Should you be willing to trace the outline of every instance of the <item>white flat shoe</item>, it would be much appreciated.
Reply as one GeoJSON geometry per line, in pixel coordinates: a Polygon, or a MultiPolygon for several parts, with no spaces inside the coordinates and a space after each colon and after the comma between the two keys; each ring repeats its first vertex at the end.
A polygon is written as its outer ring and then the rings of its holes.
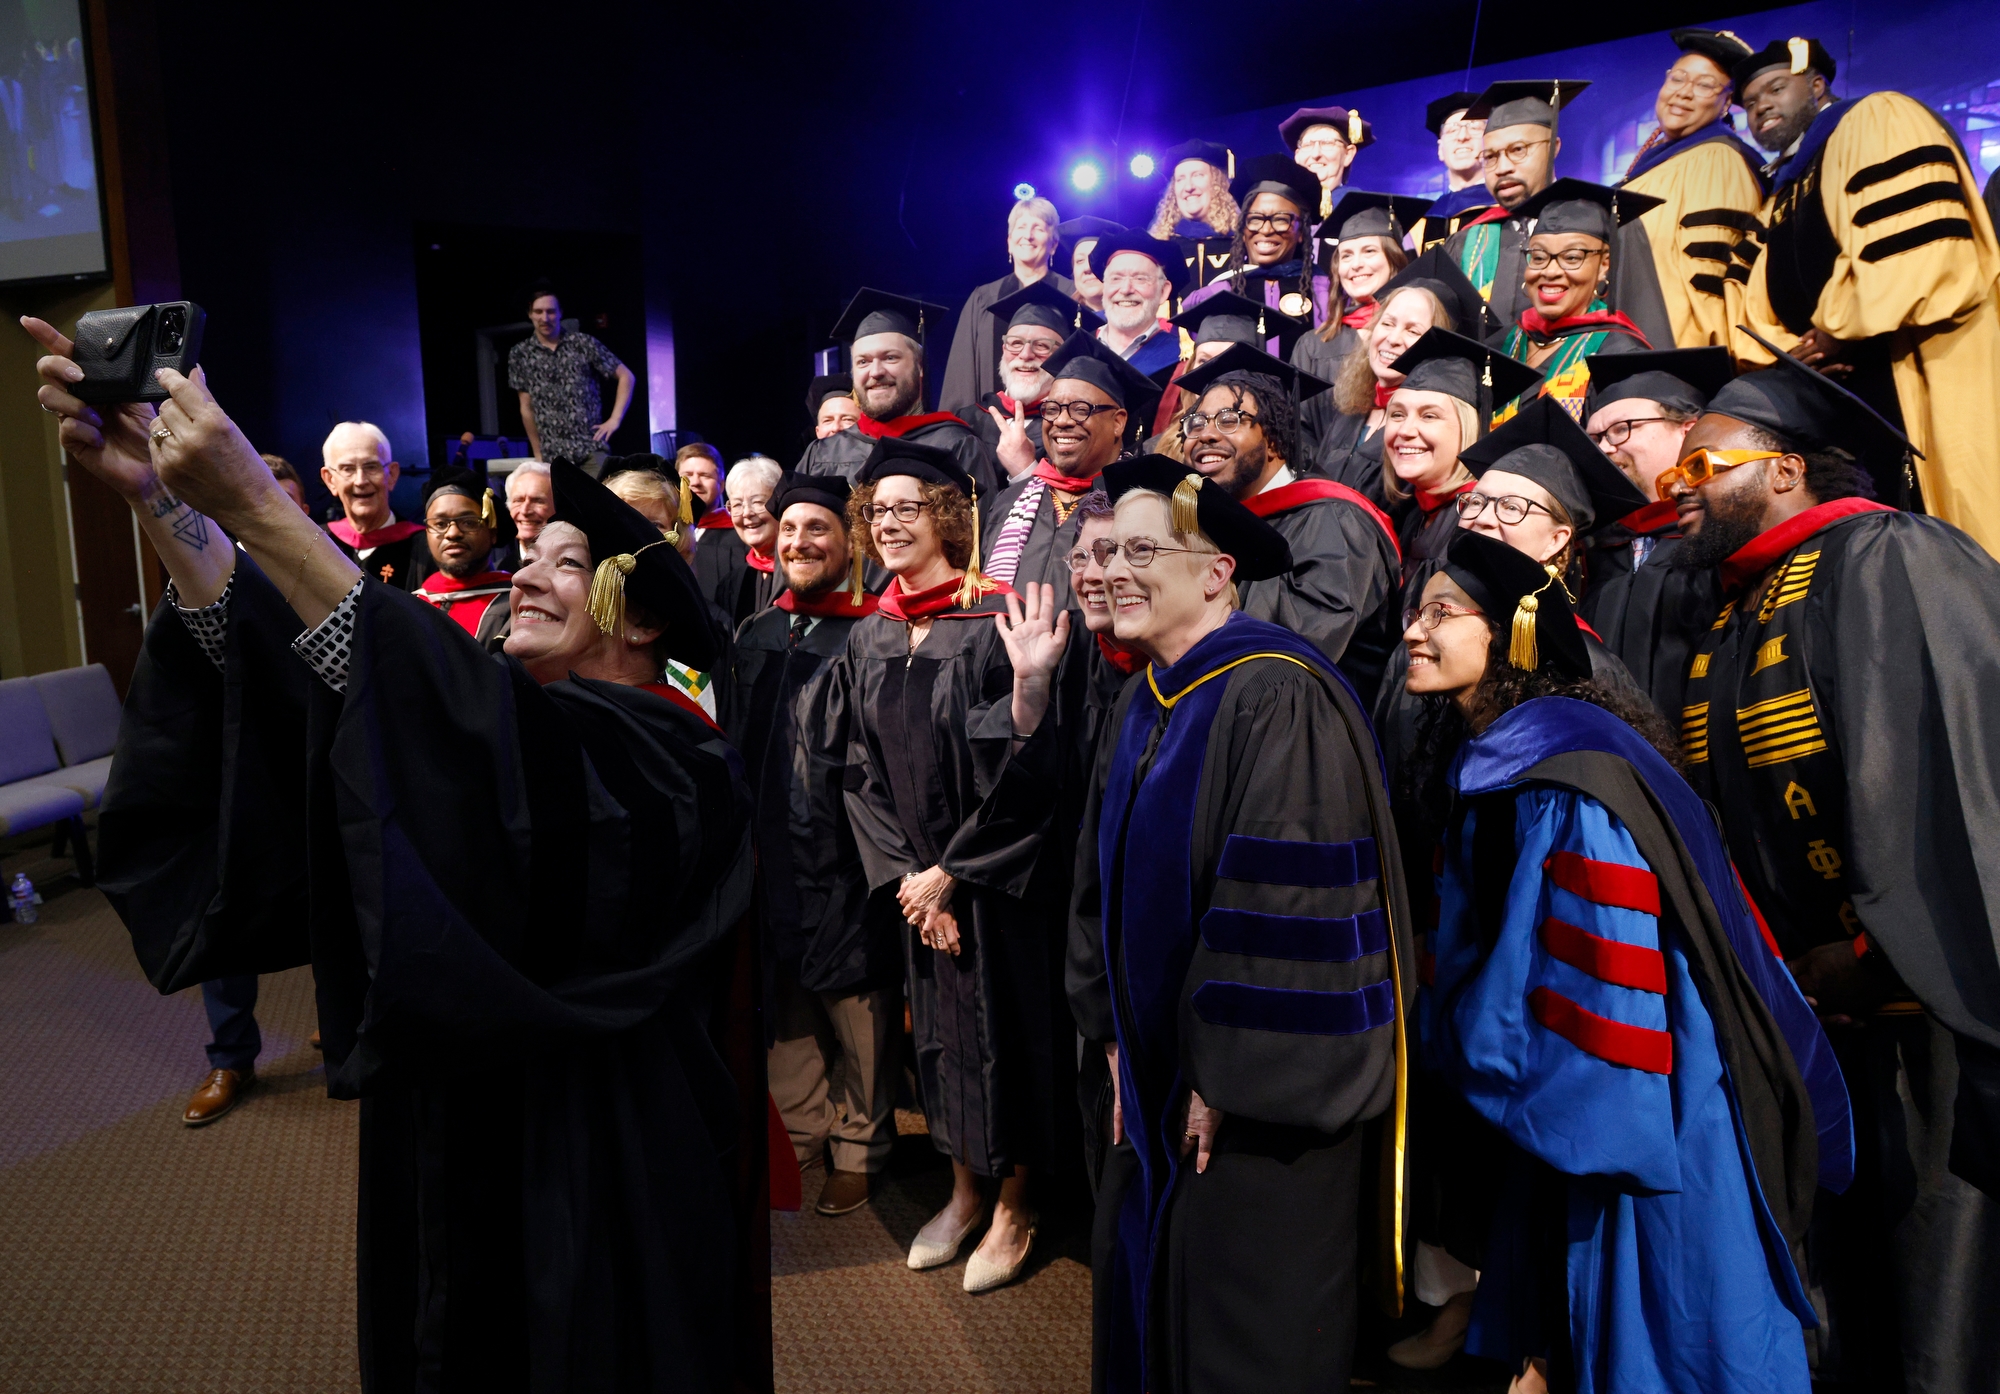
{"type": "Polygon", "coordinates": [[[981,1222],[984,1213],[976,1212],[971,1220],[955,1235],[943,1242],[926,1241],[921,1232],[913,1242],[907,1257],[907,1267],[918,1272],[947,1264],[954,1260],[964,1240],[981,1222]]]}
{"type": "Polygon", "coordinates": [[[1024,1269],[1031,1253],[1037,1225],[1032,1222],[1028,1227],[1028,1239],[1018,1259],[1007,1265],[995,1264],[983,1258],[976,1252],[969,1257],[963,1280],[963,1290],[969,1294],[979,1294],[1007,1285],[1016,1279],[1024,1269]]]}

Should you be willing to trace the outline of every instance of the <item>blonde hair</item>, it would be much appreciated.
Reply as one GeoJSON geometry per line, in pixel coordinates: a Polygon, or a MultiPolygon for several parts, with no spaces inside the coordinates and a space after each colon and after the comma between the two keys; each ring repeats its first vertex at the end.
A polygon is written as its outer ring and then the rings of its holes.
{"type": "MultiPolygon", "coordinates": [[[[1221,178],[1221,171],[1217,171],[1218,178],[1212,189],[1210,198],[1202,213],[1202,218],[1218,235],[1235,233],[1240,219],[1240,209],[1229,191],[1226,179],[1221,178]]],[[[1171,238],[1179,219],[1170,171],[1168,183],[1157,206],[1147,234],[1162,241],[1171,238]]]]}
{"type": "Polygon", "coordinates": [[[1342,360],[1335,379],[1333,395],[1336,409],[1346,415],[1366,415],[1374,410],[1374,392],[1377,380],[1368,348],[1369,335],[1386,307],[1402,294],[1421,295],[1431,307],[1432,327],[1452,331],[1456,329],[1455,321],[1449,310],[1435,293],[1424,287],[1407,285],[1397,288],[1375,304],[1365,325],[1359,330],[1361,345],[1342,360]]]}
{"type": "Polygon", "coordinates": [[[1043,222],[1051,232],[1048,248],[1051,259],[1060,242],[1060,236],[1056,229],[1060,220],[1058,210],[1049,199],[1039,195],[1017,200],[1011,209],[1007,219],[1007,228],[1011,230],[1012,221],[1024,212],[1032,214],[1043,222]]]}
{"type": "MultiPolygon", "coordinates": [[[[1189,552],[1204,555],[1224,555],[1223,549],[1204,533],[1198,530],[1192,533],[1183,533],[1173,529],[1172,534],[1176,541],[1184,545],[1189,552]]],[[[1157,499],[1166,509],[1172,531],[1173,501],[1169,495],[1151,489],[1133,488],[1121,495],[1118,503],[1134,497],[1157,499]]],[[[1232,575],[1226,597],[1231,610],[1241,610],[1240,592],[1232,575]]]]}
{"type": "MultiPolygon", "coordinates": [[[[1482,437],[1478,412],[1473,406],[1454,396],[1444,394],[1453,406],[1459,430],[1459,454],[1482,437]]],[[[1414,491],[1406,487],[1387,462],[1386,449],[1381,478],[1384,497],[1393,503],[1399,503],[1411,497],[1414,491]]],[[[1456,460],[1454,473],[1447,487],[1453,487],[1472,477],[1468,468],[1456,460]]]]}

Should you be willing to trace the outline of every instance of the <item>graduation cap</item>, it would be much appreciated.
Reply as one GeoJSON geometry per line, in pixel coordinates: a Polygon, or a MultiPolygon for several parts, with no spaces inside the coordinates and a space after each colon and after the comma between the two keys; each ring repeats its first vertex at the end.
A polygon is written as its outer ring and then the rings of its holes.
{"type": "Polygon", "coordinates": [[[668,540],[678,546],[683,531],[695,522],[696,511],[691,482],[681,475],[673,461],[653,453],[625,456],[613,456],[605,458],[598,476],[598,482],[608,485],[615,477],[628,473],[644,473],[653,475],[669,486],[678,486],[678,501],[675,526],[667,531],[668,540]]]}
{"type": "Polygon", "coordinates": [[[1489,534],[1461,528],[1453,533],[1442,568],[1494,624],[1510,616],[1509,663],[1518,670],[1531,671],[1546,668],[1555,675],[1585,682],[1593,676],[1588,648],[1556,569],[1538,562],[1489,534]]]}
{"type": "Polygon", "coordinates": [[[987,311],[1008,328],[1030,325],[1046,328],[1065,336],[1077,329],[1088,329],[1093,332],[1104,324],[1103,318],[1072,297],[1054,289],[1049,277],[1045,277],[995,302],[987,311]]]}
{"type": "Polygon", "coordinates": [[[1533,221],[1532,234],[1572,233],[1589,235],[1611,245],[1613,225],[1621,226],[1665,203],[1663,199],[1628,190],[1563,176],[1512,210],[1513,218],[1533,221]]]}
{"type": "Polygon", "coordinates": [[[1102,235],[1091,249],[1088,263],[1093,274],[1102,281],[1110,258],[1122,252],[1134,252],[1153,260],[1166,276],[1175,294],[1182,292],[1191,274],[1186,257],[1174,244],[1152,237],[1142,230],[1130,229],[1121,232],[1102,235]]]}
{"type": "Polygon", "coordinates": [[[1293,557],[1285,538],[1222,488],[1189,466],[1160,454],[1124,458],[1106,466],[1103,473],[1107,495],[1113,503],[1133,489],[1146,489],[1169,497],[1172,530],[1184,536],[1199,533],[1236,562],[1235,581],[1250,582],[1284,575],[1293,568],[1293,557]]]}
{"type": "Polygon", "coordinates": [[[1911,454],[1922,455],[1905,435],[1856,395],[1740,324],[1739,329],[1773,354],[1776,361],[1771,369],[1743,373],[1719,390],[1706,406],[1707,413],[1723,415],[1760,427],[1805,450],[1842,449],[1859,459],[1877,458],[1906,459],[1911,454]]]}
{"type": "Polygon", "coordinates": [[[1223,340],[1262,349],[1274,337],[1280,341],[1280,357],[1289,358],[1293,344],[1312,327],[1310,323],[1231,291],[1221,290],[1183,308],[1171,323],[1189,333],[1195,345],[1223,340]]]}
{"type": "Polygon", "coordinates": [[[1490,306],[1441,243],[1416,256],[1387,281],[1375,294],[1376,303],[1383,303],[1396,291],[1409,286],[1421,287],[1438,296],[1452,316],[1457,330],[1470,338],[1485,338],[1497,327],[1490,306]]]}
{"type": "Polygon", "coordinates": [[[1084,240],[1127,231],[1126,227],[1107,219],[1090,215],[1083,215],[1058,223],[1056,230],[1058,237],[1065,242],[1073,244],[1084,240]]]}
{"type": "Polygon", "coordinates": [[[1335,105],[1326,107],[1310,107],[1297,110],[1278,125],[1278,132],[1288,149],[1296,151],[1307,130],[1315,126],[1324,125],[1334,128],[1348,144],[1359,150],[1375,142],[1372,123],[1362,118],[1356,109],[1335,105]]]}
{"type": "Polygon", "coordinates": [[[1714,31],[1696,28],[1683,28],[1670,31],[1669,38],[1683,53],[1697,53],[1712,60],[1726,73],[1731,73],[1737,65],[1753,55],[1750,45],[1733,32],[1726,30],[1714,31]]]}
{"type": "Polygon", "coordinates": [[[1478,340],[1440,328],[1429,329],[1390,366],[1405,377],[1399,387],[1447,394],[1476,408],[1482,427],[1490,420],[1494,406],[1511,401],[1541,381],[1542,373],[1478,340]]]}
{"type": "MultiPolygon", "coordinates": [[[[980,551],[978,493],[975,481],[959,465],[948,450],[887,435],[878,439],[854,481],[855,485],[874,484],[893,475],[905,475],[955,489],[970,499],[972,532],[969,558],[958,595],[960,609],[969,609],[993,588],[980,572],[980,551]]],[[[858,596],[863,559],[857,548],[854,565],[854,587],[858,596]]]]}
{"type": "Polygon", "coordinates": [[[1553,135],[1558,131],[1560,112],[1592,84],[1589,80],[1505,80],[1491,83],[1466,111],[1467,118],[1485,120],[1489,131],[1513,126],[1532,125],[1546,127],[1553,135]]]}
{"type": "Polygon", "coordinates": [[[1707,402],[1735,376],[1730,352],[1720,346],[1592,355],[1585,360],[1589,375],[1589,413],[1613,402],[1634,399],[1647,400],[1677,411],[1700,414],[1707,402]]]}
{"type": "Polygon", "coordinates": [[[1221,377],[1234,372],[1247,372],[1275,378],[1286,387],[1295,403],[1301,403],[1331,389],[1330,384],[1286,361],[1273,356],[1258,346],[1234,343],[1213,358],[1183,375],[1174,384],[1199,398],[1204,391],[1221,377]]]}
{"type": "Polygon", "coordinates": [[[1223,172],[1225,177],[1233,180],[1235,176],[1235,159],[1230,149],[1218,143],[1196,139],[1192,139],[1167,149],[1163,156],[1161,166],[1171,181],[1173,173],[1180,163],[1190,159],[1198,159],[1223,172]]]}
{"type": "Polygon", "coordinates": [[[851,486],[839,475],[813,475],[785,472],[767,502],[767,509],[774,518],[780,518],[788,507],[796,503],[809,503],[824,507],[844,519],[851,486]]]}
{"type": "Polygon", "coordinates": [[[1150,422],[1162,394],[1162,388],[1107,345],[1098,340],[1091,329],[1076,330],[1043,365],[1055,380],[1073,379],[1086,382],[1104,392],[1128,414],[1127,435],[1132,436],[1150,422]]]}
{"type": "Polygon", "coordinates": [[[465,498],[478,506],[482,523],[490,529],[498,527],[501,514],[497,507],[483,460],[476,469],[449,463],[433,469],[421,492],[421,508],[426,514],[430,502],[440,494],[450,494],[465,498]]]}
{"type": "Polygon", "coordinates": [[[940,322],[949,312],[946,307],[903,296],[863,287],[851,300],[830,335],[837,342],[846,342],[881,333],[897,333],[923,344],[927,326],[940,322]]]}
{"type": "Polygon", "coordinates": [[[1785,40],[1774,40],[1764,48],[1739,59],[1730,70],[1732,82],[1739,97],[1755,78],[1771,70],[1781,68],[1794,75],[1812,71],[1819,72],[1831,84],[1836,74],[1835,60],[1817,38],[1793,37],[1785,40]]]}
{"type": "Polygon", "coordinates": [[[1427,104],[1425,110],[1425,125],[1434,136],[1441,136],[1443,125],[1453,116],[1466,111],[1478,101],[1481,94],[1467,91],[1458,91],[1436,98],[1427,104]]]}
{"type": "Polygon", "coordinates": [[[699,672],[711,669],[722,651],[708,603],[692,571],[670,537],[663,537],[658,527],[579,467],[562,461],[550,464],[555,507],[554,521],[572,524],[584,534],[596,566],[587,609],[602,633],[616,636],[623,630],[627,597],[635,600],[664,625],[666,654],[699,672]]]}
{"type": "Polygon", "coordinates": [[[1285,155],[1265,154],[1245,160],[1231,181],[1231,193],[1240,207],[1247,210],[1252,199],[1262,193],[1273,193],[1292,203],[1307,218],[1316,216],[1321,203],[1322,190],[1318,178],[1302,165],[1285,155]]]}
{"type": "Polygon", "coordinates": [[[1459,460],[1478,478],[1495,469],[1526,477],[1542,487],[1564,507],[1579,537],[1590,534],[1598,523],[1610,524],[1650,502],[1589,438],[1554,397],[1542,396],[1524,406],[1516,415],[1485,438],[1459,451],[1459,460]]]}
{"type": "Polygon", "coordinates": [[[1408,230],[1424,217],[1432,201],[1428,199],[1359,190],[1346,190],[1332,206],[1319,231],[1320,240],[1334,241],[1367,236],[1384,236],[1400,244],[1408,230]]]}
{"type": "Polygon", "coordinates": [[[809,386],[807,397],[808,416],[816,419],[825,400],[831,397],[853,397],[854,391],[851,374],[842,373],[815,376],[809,386]]]}

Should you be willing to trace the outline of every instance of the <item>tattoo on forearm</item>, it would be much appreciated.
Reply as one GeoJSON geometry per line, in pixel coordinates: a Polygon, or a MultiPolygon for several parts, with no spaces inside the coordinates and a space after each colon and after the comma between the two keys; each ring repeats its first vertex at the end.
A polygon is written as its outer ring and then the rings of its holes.
{"type": "Polygon", "coordinates": [[[147,501],[152,517],[170,520],[170,528],[174,538],[193,551],[204,551],[209,542],[208,531],[204,517],[167,491],[162,490],[147,501]]]}

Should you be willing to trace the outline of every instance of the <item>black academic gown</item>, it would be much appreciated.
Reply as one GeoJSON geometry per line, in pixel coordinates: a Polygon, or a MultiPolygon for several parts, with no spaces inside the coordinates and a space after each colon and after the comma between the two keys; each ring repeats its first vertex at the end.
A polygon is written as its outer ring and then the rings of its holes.
{"type": "MultiPolygon", "coordinates": [[[[1328,415],[1321,431],[1313,473],[1355,489],[1387,511],[1394,511],[1384,488],[1384,437],[1381,428],[1370,431],[1367,426],[1369,413],[1335,413],[1328,415]]],[[[1330,401],[1330,393],[1314,401],[1330,401]]]]}
{"type": "Polygon", "coordinates": [[[1314,496],[1324,481],[1302,480],[1248,500],[1247,504],[1286,539],[1295,565],[1289,574],[1240,584],[1241,609],[1246,614],[1278,624],[1305,638],[1342,669],[1365,705],[1372,701],[1390,650],[1398,644],[1401,628],[1400,557],[1386,518],[1347,498],[1314,496]]]}
{"type": "Polygon", "coordinates": [[[1072,1010],[1087,1040],[1116,1028],[1128,1140],[1108,1158],[1099,1196],[1094,1284],[1093,1389],[1175,1394],[1346,1389],[1355,1331],[1363,1121],[1399,1105],[1400,1017],[1415,989],[1402,878],[1373,741],[1361,706],[1312,646],[1274,626],[1237,614],[1156,679],[1176,703],[1164,709],[1143,677],[1126,684],[1104,742],[1079,844],[1068,978],[1072,1010]],[[1225,1114],[1205,1173],[1178,1158],[1188,1089],[1225,1114]]]}
{"type": "Polygon", "coordinates": [[[1804,954],[1863,934],[1886,961],[1861,961],[1874,1000],[1851,1010],[1865,1025],[1828,1028],[1855,1106],[1857,1182],[1844,1196],[1823,1203],[1814,1222],[1811,1280],[1830,1315],[1820,1343],[1821,1374],[1874,1388],[1990,1391],[2000,1351],[2000,1203],[1950,1173],[1956,1036],[1990,1052],[2000,1037],[2000,958],[1990,906],[2000,902],[2000,801],[1993,774],[2000,761],[1990,709],[2000,643],[2000,568],[1966,535],[1936,520],[1884,509],[1841,516],[1838,505],[1822,505],[1805,523],[1767,538],[1790,541],[1758,606],[1739,593],[1696,649],[1681,720],[1691,782],[1721,810],[1732,857],[1780,948],[1814,993],[1804,954]]]}
{"type": "Polygon", "coordinates": [[[794,613],[769,606],[744,623],[736,635],[721,723],[742,754],[756,807],[754,834],[759,859],[757,905],[763,936],[767,982],[784,972],[810,992],[854,994],[895,985],[903,975],[898,913],[892,892],[871,897],[845,805],[843,786],[849,721],[830,673],[859,618],[821,617],[795,646],[789,642],[794,613]]]}
{"type": "Polygon", "coordinates": [[[1036,905],[1030,897],[1048,813],[1017,821],[981,813],[1012,756],[1012,670],[992,615],[1006,611],[997,592],[970,611],[952,610],[937,618],[914,655],[907,647],[908,625],[879,613],[854,627],[836,677],[849,722],[845,799],[871,892],[893,893],[902,876],[941,865],[958,880],[952,903],[962,942],[957,956],[924,946],[912,925],[901,930],[920,1096],[934,1146],[983,1176],[1006,1177],[1017,1164],[1046,1169],[1074,1158],[1074,1043],[1062,1011],[1062,919],[1059,908],[1036,905]]]}
{"type": "Polygon", "coordinates": [[[430,556],[425,532],[421,529],[404,538],[371,548],[365,558],[354,548],[333,533],[327,534],[368,579],[380,581],[399,590],[412,591],[436,568],[430,556]]]}
{"type": "Polygon", "coordinates": [[[1606,529],[1590,541],[1586,556],[1587,582],[1578,612],[1647,693],[1657,711],[1675,720],[1682,707],[1688,667],[1696,645],[1712,625],[1722,602],[1714,571],[1688,571],[1672,565],[1680,543],[1678,518],[1670,507],[1657,513],[1650,507],[1606,529]]]}
{"type": "Polygon", "coordinates": [[[414,1391],[728,1390],[743,1373],[731,1346],[762,1342],[735,1296],[747,1249],[731,1175],[738,1146],[736,1087],[710,1035],[708,1009],[750,892],[747,798],[732,751],[703,719],[647,690],[580,679],[538,686],[515,661],[489,656],[447,616],[385,585],[360,588],[345,696],[312,678],[288,648],[300,624],[250,560],[238,557],[221,674],[168,609],[156,611],[133,683],[100,825],[102,886],[131,931],[143,970],[163,992],[220,976],[313,965],[330,1094],[361,1100],[358,1263],[360,1368],[368,1394],[414,1391]]]}
{"type": "MultiPolygon", "coordinates": [[[[1319,332],[1303,334],[1294,343],[1289,359],[1292,365],[1327,383],[1334,383],[1348,354],[1360,346],[1359,332],[1343,324],[1330,339],[1323,339],[1319,332]]],[[[1321,458],[1324,439],[1340,414],[1333,404],[1333,392],[1323,392],[1300,405],[1301,458],[1315,462],[1321,458]]]]}
{"type": "MultiPolygon", "coordinates": [[[[986,394],[997,390],[1001,340],[1007,327],[998,316],[988,312],[995,303],[1025,288],[1012,271],[1002,278],[975,288],[968,297],[957,320],[938,400],[946,410],[969,412],[986,394]]],[[[1051,287],[1065,296],[1074,296],[1074,283],[1069,279],[1050,271],[1045,278],[1051,287]]]]}
{"type": "Polygon", "coordinates": [[[770,605],[784,587],[778,567],[766,572],[753,567],[748,560],[749,549],[734,529],[705,529],[695,555],[693,568],[700,588],[723,618],[725,628],[731,631],[770,605]]]}
{"type": "MultiPolygon", "coordinates": [[[[1001,435],[1000,428],[986,408],[996,409],[1011,420],[1013,408],[995,391],[983,396],[976,407],[958,413],[983,443],[997,453],[1001,435]]],[[[1042,422],[1037,407],[1023,407],[1026,434],[1039,459],[1043,452],[1042,422]]]]}
{"type": "MultiPolygon", "coordinates": [[[[924,423],[902,433],[900,438],[949,451],[958,465],[974,480],[982,497],[997,493],[1007,483],[1006,474],[993,450],[961,418],[924,423]]],[[[851,484],[873,450],[874,440],[853,426],[809,444],[796,466],[796,472],[809,475],[839,475],[851,484]]]]}

